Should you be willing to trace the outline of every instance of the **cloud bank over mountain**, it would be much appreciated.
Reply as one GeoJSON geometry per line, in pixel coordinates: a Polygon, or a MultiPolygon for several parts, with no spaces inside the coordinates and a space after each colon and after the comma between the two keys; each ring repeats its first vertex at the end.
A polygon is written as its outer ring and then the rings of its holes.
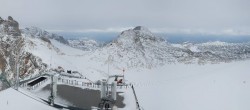
{"type": "Polygon", "coordinates": [[[128,0],[124,1],[110,0],[101,1],[97,0],[86,1],[84,0],[80,1],[56,0],[44,0],[40,1],[28,0],[20,0],[16,1],[12,0],[1,0],[0,12],[2,17],[6,17],[11,15],[23,24],[26,24],[22,27],[36,26],[47,30],[80,31],[93,31],[98,32],[103,31],[107,32],[121,30],[121,28],[132,27],[139,25],[145,26],[153,30],[163,32],[184,32],[188,33],[197,32],[203,33],[236,34],[250,34],[250,21],[249,23],[250,15],[247,13],[250,13],[250,1],[242,0],[176,0],[158,0],[154,1],[146,0],[128,0]],[[27,4],[33,4],[31,5],[25,5],[27,4]]]}

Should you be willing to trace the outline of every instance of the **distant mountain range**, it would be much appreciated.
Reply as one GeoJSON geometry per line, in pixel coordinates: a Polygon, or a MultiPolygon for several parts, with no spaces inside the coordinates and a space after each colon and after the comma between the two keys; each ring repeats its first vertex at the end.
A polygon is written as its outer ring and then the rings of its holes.
{"type": "Polygon", "coordinates": [[[8,81],[13,82],[14,78],[14,74],[16,71],[16,63],[20,64],[20,77],[24,79],[27,77],[32,77],[38,74],[42,74],[42,72],[52,68],[53,66],[49,66],[49,54],[54,53],[57,58],[56,63],[59,67],[65,68],[61,62],[66,59],[68,65],[75,62],[71,62],[71,59],[82,58],[86,58],[88,62],[83,61],[83,63],[93,62],[97,64],[105,65],[109,64],[118,68],[152,68],[163,65],[176,63],[193,64],[202,64],[227,62],[250,59],[250,42],[242,43],[211,42],[196,44],[188,42],[177,44],[173,44],[162,38],[157,36],[151,32],[146,27],[140,26],[121,32],[118,37],[107,43],[103,44],[91,39],[69,40],[64,39],[63,37],[56,34],[50,33],[42,29],[35,27],[31,27],[23,29],[19,29],[19,24],[10,16],[7,21],[0,18],[0,60],[0,73],[5,76],[8,81]],[[82,49],[76,52],[75,48],[82,49]],[[79,51],[82,55],[77,55],[79,51]],[[16,62],[18,58],[19,55],[19,61],[16,62]]]}
{"type": "MultiPolygon", "coordinates": [[[[177,44],[186,42],[197,43],[213,42],[218,41],[232,43],[243,43],[250,42],[250,35],[222,35],[204,34],[186,34],[168,33],[154,33],[154,35],[159,36],[171,43],[177,43],[177,44]]],[[[71,32],[63,31],[61,32],[55,32],[58,34],[62,36],[66,39],[74,40],[79,39],[86,38],[95,40],[99,42],[109,42],[116,38],[119,34],[118,32],[71,32]]]]}

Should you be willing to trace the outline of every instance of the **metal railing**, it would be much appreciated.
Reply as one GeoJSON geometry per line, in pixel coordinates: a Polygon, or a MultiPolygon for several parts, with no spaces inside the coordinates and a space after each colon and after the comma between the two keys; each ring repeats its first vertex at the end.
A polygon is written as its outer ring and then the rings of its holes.
{"type": "MultiPolygon", "coordinates": [[[[62,79],[62,78],[57,81],[60,82],[64,84],[76,86],[83,86],[91,88],[101,88],[101,84],[90,82],[85,82],[76,80],[64,79],[62,79]]],[[[117,85],[117,89],[126,89],[131,87],[131,86],[127,84],[122,84],[124,85],[117,85]]],[[[108,87],[111,88],[111,84],[108,84],[108,87]]]]}
{"type": "Polygon", "coordinates": [[[140,110],[141,110],[141,108],[139,104],[139,102],[136,95],[135,90],[133,84],[131,87],[133,91],[134,96],[136,101],[137,109],[140,110]]]}

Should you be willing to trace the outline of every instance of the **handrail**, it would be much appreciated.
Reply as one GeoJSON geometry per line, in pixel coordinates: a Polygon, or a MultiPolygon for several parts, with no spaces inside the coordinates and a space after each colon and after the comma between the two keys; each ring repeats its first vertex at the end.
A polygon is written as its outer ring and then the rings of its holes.
{"type": "MultiPolygon", "coordinates": [[[[90,87],[99,88],[101,87],[101,84],[89,82],[86,82],[74,80],[65,79],[61,78],[63,79],[60,79],[57,81],[65,84],[74,85],[78,85],[90,87]]],[[[131,87],[127,84],[123,84],[125,85],[117,85],[117,87],[118,89],[124,87],[124,88],[128,88],[131,87]]],[[[111,88],[111,84],[107,84],[109,88],[110,86],[111,88]]]]}
{"type": "Polygon", "coordinates": [[[136,95],[135,90],[133,86],[133,84],[131,87],[133,91],[134,96],[136,101],[136,103],[138,110],[141,110],[138,100],[136,95]]]}

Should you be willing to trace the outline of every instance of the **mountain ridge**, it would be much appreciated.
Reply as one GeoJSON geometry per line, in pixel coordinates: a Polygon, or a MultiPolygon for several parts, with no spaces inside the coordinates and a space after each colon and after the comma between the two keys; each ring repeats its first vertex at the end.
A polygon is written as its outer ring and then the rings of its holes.
{"type": "Polygon", "coordinates": [[[63,38],[63,37],[53,33],[50,33],[44,30],[37,27],[31,26],[32,27],[28,27],[24,29],[21,29],[21,31],[22,33],[32,37],[36,37],[41,38],[45,40],[46,39],[54,39],[64,44],[69,45],[69,42],[63,38]]]}
{"type": "MultiPolygon", "coordinates": [[[[79,43],[79,45],[85,46],[85,50],[74,49],[72,45],[78,42],[69,43],[61,36],[56,35],[35,27],[32,27],[21,29],[21,36],[16,36],[13,34],[4,31],[0,31],[1,44],[0,53],[0,61],[2,62],[0,65],[1,72],[4,73],[8,80],[13,81],[14,77],[15,70],[16,53],[19,53],[21,59],[19,63],[21,66],[20,70],[22,78],[29,77],[40,74],[44,71],[54,68],[60,67],[65,68],[70,67],[79,69],[75,64],[86,66],[86,69],[80,69],[83,72],[91,72],[95,71],[100,72],[100,70],[93,69],[90,65],[95,66],[102,66],[109,65],[115,68],[124,68],[133,69],[148,68],[148,69],[157,67],[162,65],[178,63],[191,64],[202,64],[227,62],[243,60],[250,58],[250,43],[241,43],[237,44],[217,42],[213,43],[195,44],[189,43],[177,45],[173,45],[162,38],[153,34],[150,30],[142,26],[138,26],[134,28],[126,30],[120,33],[116,39],[105,45],[94,47],[97,45],[94,41],[79,43]],[[56,60],[51,61],[52,54],[56,60]]],[[[15,28],[19,31],[19,26],[15,28]]]]}

